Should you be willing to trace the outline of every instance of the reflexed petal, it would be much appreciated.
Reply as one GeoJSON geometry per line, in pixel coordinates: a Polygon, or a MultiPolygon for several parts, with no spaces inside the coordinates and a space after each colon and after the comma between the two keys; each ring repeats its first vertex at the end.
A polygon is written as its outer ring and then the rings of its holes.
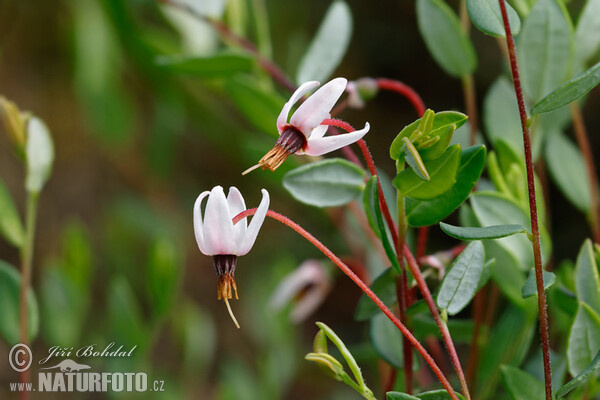
{"type": "Polygon", "coordinates": [[[325,135],[328,130],[330,126],[326,125],[319,125],[319,126],[312,130],[311,134],[310,132],[309,138],[314,139],[322,138],[325,135]]]}
{"type": "Polygon", "coordinates": [[[194,231],[197,243],[200,250],[203,254],[208,255],[206,247],[204,243],[203,234],[203,222],[202,217],[201,204],[204,198],[210,194],[210,191],[205,191],[199,195],[195,202],[193,210],[193,219],[194,231]]]}
{"type": "Polygon", "coordinates": [[[238,250],[236,255],[240,256],[244,255],[248,253],[252,247],[255,241],[261,226],[266,216],[268,209],[270,200],[268,192],[265,189],[261,189],[263,197],[259,206],[249,225],[245,235],[243,236],[243,240],[239,243],[238,250]]]}
{"type": "Polygon", "coordinates": [[[304,152],[298,154],[305,154],[315,156],[322,155],[338,149],[355,142],[362,138],[370,129],[368,121],[363,129],[349,133],[315,139],[309,138],[304,152]]]}
{"type": "Polygon", "coordinates": [[[215,186],[211,192],[207,204],[205,212],[203,236],[204,242],[209,255],[216,255],[220,254],[225,255],[231,254],[235,255],[237,251],[237,245],[235,241],[234,229],[228,203],[223,190],[222,186],[215,186]]]}
{"type": "Polygon", "coordinates": [[[288,116],[291,109],[294,104],[308,92],[313,89],[319,86],[321,84],[317,81],[310,81],[303,84],[294,92],[289,100],[284,105],[277,119],[277,127],[280,134],[282,133],[283,128],[288,122],[288,116]]]}
{"type": "Polygon", "coordinates": [[[306,135],[310,133],[315,128],[320,125],[323,120],[330,117],[330,111],[344,91],[346,87],[347,81],[345,78],[336,78],[324,85],[312,95],[299,107],[290,120],[290,124],[296,127],[306,135]]]}
{"type": "MultiPolygon", "coordinates": [[[[239,190],[235,187],[230,187],[227,199],[232,219],[241,212],[246,210],[245,202],[242,195],[239,190]]],[[[247,227],[247,218],[244,218],[234,225],[235,237],[235,242],[239,244],[242,239],[247,227]]]]}

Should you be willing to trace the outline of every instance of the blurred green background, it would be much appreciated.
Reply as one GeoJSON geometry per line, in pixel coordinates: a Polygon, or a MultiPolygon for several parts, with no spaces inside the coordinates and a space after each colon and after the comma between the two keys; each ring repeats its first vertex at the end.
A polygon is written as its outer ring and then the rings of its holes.
{"type": "MultiPolygon", "coordinates": [[[[304,359],[316,330],[314,321],[325,321],[352,347],[372,387],[379,387],[381,367],[373,350],[365,341],[367,326],[352,319],[360,291],[346,278],[336,274],[331,292],[319,310],[299,325],[290,323],[287,309],[276,313],[267,303],[279,281],[307,258],[322,258],[320,253],[291,230],[267,220],[252,251],[238,260],[237,278],[240,300],[231,303],[243,329],[236,331],[216,293],[216,281],[211,258],[201,255],[194,240],[191,209],[197,194],[216,185],[239,187],[249,208],[259,205],[261,187],[271,193],[271,208],[294,219],[339,254],[370,260],[372,274],[384,267],[340,237],[336,227],[354,223],[341,209],[322,210],[298,203],[281,186],[282,173],[307,160],[290,158],[276,173],[256,171],[243,178],[239,173],[256,162],[273,144],[277,135],[274,118],[290,94],[255,66],[242,73],[188,74],[161,66],[161,56],[207,54],[228,47],[210,27],[194,19],[166,12],[152,0],[76,0],[66,1],[0,0],[0,93],[43,119],[51,130],[57,152],[53,172],[40,200],[35,250],[33,284],[40,308],[40,333],[33,347],[34,355],[44,354],[51,345],[82,346],[96,342],[100,348],[112,341],[127,346],[138,345],[132,360],[94,361],[95,371],[147,371],[150,379],[165,379],[165,393],[143,394],[140,398],[260,399],[357,398],[356,394],[327,378],[304,359]]],[[[355,23],[349,48],[335,74],[351,80],[366,76],[398,79],[413,87],[432,110],[464,110],[461,83],[445,75],[430,57],[417,29],[413,1],[348,1],[355,23]]],[[[291,77],[331,2],[314,0],[229,0],[223,19],[233,31],[253,41],[291,77]]],[[[379,167],[390,175],[395,169],[386,149],[399,130],[417,117],[409,102],[394,93],[381,93],[362,110],[347,109],[339,116],[358,127],[368,120],[373,128],[366,137],[379,167]]],[[[589,232],[583,217],[550,185],[553,212],[552,231],[556,259],[573,258],[589,232]]],[[[475,75],[479,110],[488,87],[503,70],[502,56],[495,40],[471,29],[479,60],[475,75]]],[[[0,135],[0,175],[21,209],[25,197],[22,166],[5,134],[0,135]]],[[[600,96],[592,93],[584,109],[594,151],[599,149],[600,114],[588,111],[599,109],[600,96]]],[[[11,398],[7,382],[17,381],[17,376],[5,362],[0,363],[0,398],[11,398]]],[[[18,250],[1,241],[0,258],[18,266],[18,250]]],[[[431,231],[431,251],[450,244],[436,228],[431,231]]],[[[582,3],[574,0],[568,6],[576,13],[582,3]]],[[[8,345],[1,343],[0,354],[8,354],[8,345]]]]}

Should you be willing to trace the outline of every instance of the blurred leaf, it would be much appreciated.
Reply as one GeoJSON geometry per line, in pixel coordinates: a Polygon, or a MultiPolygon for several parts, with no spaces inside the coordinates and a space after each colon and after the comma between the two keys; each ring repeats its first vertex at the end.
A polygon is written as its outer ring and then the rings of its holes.
{"type": "MultiPolygon", "coordinates": [[[[397,303],[397,295],[395,279],[396,279],[396,272],[391,268],[387,268],[376,278],[370,286],[371,290],[383,301],[386,306],[390,307],[397,303]]],[[[369,319],[381,312],[381,311],[367,295],[363,293],[358,302],[354,316],[357,321],[364,321],[369,319]]]]}
{"type": "Polygon", "coordinates": [[[27,159],[27,174],[25,186],[28,192],[36,194],[39,193],[50,175],[54,158],[54,147],[50,133],[43,121],[33,115],[28,121],[27,126],[26,159],[27,159]]]}
{"type": "Polygon", "coordinates": [[[204,0],[200,1],[192,0],[177,0],[182,4],[188,7],[196,13],[206,17],[219,19],[223,16],[226,6],[227,0],[204,0]]]}
{"type": "Polygon", "coordinates": [[[545,157],[550,174],[556,184],[566,198],[580,210],[587,213],[590,209],[590,190],[588,185],[587,170],[584,163],[583,157],[577,147],[560,132],[556,132],[548,138],[546,145],[545,157]]]}
{"type": "Polygon", "coordinates": [[[387,392],[386,395],[386,399],[389,400],[417,400],[420,398],[414,396],[403,393],[397,392],[387,392]]]}
{"type": "MultiPolygon", "coordinates": [[[[418,300],[407,309],[407,318],[416,338],[422,342],[431,336],[441,339],[440,331],[427,306],[424,300],[418,300]]],[[[474,321],[465,319],[452,318],[447,321],[448,329],[455,343],[468,343],[472,340],[474,325],[474,321]]]]}
{"type": "MultiPolygon", "coordinates": [[[[181,51],[187,55],[200,55],[213,53],[217,49],[219,40],[217,32],[206,22],[199,19],[187,11],[170,5],[167,3],[163,3],[158,6],[166,17],[180,34],[182,42],[181,51]]],[[[206,4],[210,2],[193,2],[196,4],[206,4]]]]}
{"type": "Polygon", "coordinates": [[[369,335],[371,343],[379,356],[393,367],[398,368],[403,368],[403,335],[393,323],[389,319],[385,314],[380,312],[371,319],[369,326],[369,335]]]}
{"type": "Polygon", "coordinates": [[[543,382],[527,373],[522,371],[517,368],[506,365],[502,365],[501,368],[503,380],[506,387],[511,395],[513,400],[545,400],[545,386],[543,382]]]}
{"type": "Polygon", "coordinates": [[[21,247],[24,239],[24,229],[21,220],[10,193],[4,184],[2,180],[0,180],[0,232],[8,242],[17,247],[21,247]]]}
{"type": "MultiPolygon", "coordinates": [[[[537,295],[537,283],[536,278],[535,267],[529,271],[529,275],[522,289],[522,294],[523,298],[526,298],[537,295]]],[[[556,279],[556,275],[554,273],[544,270],[543,271],[543,285],[545,291],[553,285],[556,279]]]]}
{"type": "Polygon", "coordinates": [[[454,261],[445,275],[440,287],[436,300],[437,304],[440,309],[446,309],[450,315],[454,315],[461,311],[471,300],[476,293],[480,279],[484,264],[484,251],[482,243],[478,240],[470,243],[459,255],[454,261]]]}
{"type": "MultiPolygon", "coordinates": [[[[457,129],[466,123],[468,117],[463,113],[452,111],[443,111],[434,114],[430,129],[428,132],[424,132],[424,134],[428,134],[431,138],[442,135],[453,125],[456,125],[457,129]]],[[[394,160],[398,160],[403,153],[402,151],[404,144],[403,138],[406,137],[410,138],[418,129],[422,121],[421,117],[410,124],[406,126],[401,130],[393,141],[390,147],[390,157],[394,160]]]]}
{"type": "Polygon", "coordinates": [[[315,80],[323,82],[329,78],[341,61],[347,49],[352,34],[353,24],[351,11],[345,1],[335,1],[330,6],[309,48],[301,60],[297,73],[296,82],[299,84],[309,81],[315,80]]]}
{"type": "Polygon", "coordinates": [[[261,131],[273,135],[277,135],[276,122],[278,116],[285,101],[277,94],[260,88],[257,82],[247,77],[239,76],[226,81],[225,90],[240,111],[248,120],[254,126],[261,131]]]}
{"type": "Polygon", "coordinates": [[[589,379],[600,369],[600,350],[594,358],[591,364],[587,367],[571,380],[555,393],[555,398],[558,399],[563,397],[576,387],[587,381],[589,379]]]}
{"type": "MultiPolygon", "coordinates": [[[[20,296],[21,276],[17,270],[4,261],[0,260],[0,314],[2,317],[2,322],[0,325],[0,337],[10,346],[20,342],[20,331],[19,318],[20,296]]],[[[30,287],[27,294],[28,327],[29,333],[29,340],[33,341],[37,335],[39,327],[39,316],[38,305],[33,291],[30,287]]]]}
{"type": "Polygon", "coordinates": [[[509,143],[517,149],[522,151],[523,147],[523,140],[521,124],[517,101],[515,92],[511,82],[504,77],[499,77],[492,85],[486,94],[483,104],[483,121],[487,135],[491,142],[495,144],[497,140],[502,139],[509,143]]]}
{"type": "Polygon", "coordinates": [[[147,266],[147,290],[152,309],[153,316],[158,319],[165,317],[170,310],[174,302],[179,278],[180,264],[177,254],[177,250],[173,242],[165,237],[155,241],[152,245],[149,251],[147,266]]]}
{"type": "Polygon", "coordinates": [[[541,100],[535,104],[531,111],[531,115],[539,114],[555,110],[565,106],[583,96],[595,87],[600,83],[600,63],[597,63],[586,71],[566,82],[546,96],[541,100]]]}
{"type": "Polygon", "coordinates": [[[578,64],[585,65],[597,52],[600,46],[600,0],[587,0],[580,14],[575,31],[574,39],[575,55],[575,59],[578,64]]]}
{"type": "Polygon", "coordinates": [[[469,37],[461,28],[459,19],[451,8],[441,0],[417,0],[417,18],[420,31],[429,51],[437,63],[450,75],[457,77],[462,77],[471,73],[475,70],[477,62],[475,51],[469,37]]]}
{"type": "Polygon", "coordinates": [[[178,95],[177,91],[169,91],[156,97],[153,106],[153,113],[152,126],[149,137],[146,154],[147,164],[152,170],[155,173],[164,179],[168,179],[172,176],[174,164],[178,156],[177,152],[180,147],[180,142],[185,132],[187,121],[186,106],[184,102],[178,95]]]}
{"type": "Polygon", "coordinates": [[[576,316],[569,334],[567,350],[567,355],[569,367],[569,371],[572,376],[576,376],[587,368],[594,358],[600,349],[600,318],[587,304],[580,302],[576,316]]]}
{"type": "Polygon", "coordinates": [[[121,276],[115,276],[110,282],[107,289],[108,325],[111,330],[111,338],[116,342],[122,343],[125,347],[130,348],[137,346],[138,351],[144,349],[148,339],[139,304],[133,292],[129,283],[121,276]]]}
{"type": "Polygon", "coordinates": [[[575,272],[575,286],[578,300],[585,303],[600,316],[600,279],[594,255],[592,242],[590,239],[586,239],[581,248],[577,258],[575,272]]]}
{"type": "Polygon", "coordinates": [[[240,359],[228,358],[221,366],[221,373],[219,374],[218,397],[221,400],[237,400],[241,399],[250,400],[262,400],[262,398],[258,384],[258,380],[254,372],[240,359]]]}
{"type": "Polygon", "coordinates": [[[407,197],[405,205],[408,222],[411,226],[417,227],[434,225],[448,216],[458,208],[468,197],[479,179],[484,167],[486,151],[485,147],[480,145],[466,148],[461,153],[460,165],[456,177],[456,182],[449,191],[433,199],[426,201],[420,201],[407,197]]]}
{"type": "Polygon", "coordinates": [[[192,75],[203,78],[227,77],[242,72],[251,71],[254,66],[254,60],[250,55],[242,53],[234,53],[225,51],[214,55],[201,57],[169,56],[159,56],[155,61],[157,65],[172,73],[192,75]]]}
{"type": "MultiPolygon", "coordinates": [[[[467,0],[466,4],[469,16],[474,26],[484,33],[492,36],[505,37],[505,30],[499,2],[494,0],[467,0]]],[[[507,13],[512,34],[517,35],[520,30],[520,20],[518,15],[514,9],[507,3],[505,3],[507,13]]]]}
{"type": "Polygon", "coordinates": [[[42,275],[40,292],[42,324],[43,328],[42,332],[45,341],[54,345],[69,347],[76,343],[80,343],[82,333],[85,326],[85,319],[88,309],[90,293],[88,289],[78,285],[60,265],[52,265],[45,268],[42,275]]]}
{"type": "MultiPolygon", "coordinates": [[[[500,317],[486,342],[495,344],[492,346],[484,346],[482,350],[477,377],[480,398],[489,398],[490,395],[497,393],[496,389],[500,376],[500,365],[519,366],[524,359],[530,347],[536,328],[535,320],[537,316],[535,312],[526,312],[518,308],[510,306],[500,317]]],[[[535,310],[535,304],[529,303],[531,310],[535,310]]]]}
{"type": "Polygon", "coordinates": [[[519,233],[527,233],[527,229],[521,225],[497,225],[482,227],[464,227],[451,225],[441,222],[440,227],[446,234],[457,239],[469,241],[470,240],[497,239],[513,235],[519,233]]]}
{"type": "Polygon", "coordinates": [[[378,186],[378,176],[373,176],[368,180],[363,193],[363,202],[368,221],[376,235],[381,241],[388,259],[394,268],[399,272],[400,268],[397,258],[397,256],[390,237],[389,230],[384,222],[380,206],[380,202],[378,186]]]}
{"type": "Polygon", "coordinates": [[[64,261],[64,269],[70,280],[78,287],[83,290],[88,291],[90,287],[90,282],[93,272],[93,253],[88,230],[81,222],[74,221],[70,221],[63,230],[61,239],[62,241],[62,257],[64,261]]]}
{"type": "Polygon", "coordinates": [[[434,160],[426,161],[425,165],[430,175],[431,181],[424,181],[417,176],[413,171],[408,169],[401,172],[394,178],[393,183],[403,196],[414,198],[420,200],[430,200],[446,192],[451,189],[455,182],[461,153],[459,145],[454,145],[446,150],[443,155],[434,160]]]}
{"type": "Polygon", "coordinates": [[[319,207],[328,207],[344,205],[357,198],[362,192],[364,188],[365,173],[363,169],[346,160],[338,158],[333,158],[305,165],[286,173],[283,179],[283,185],[295,199],[307,204],[319,207]]]}
{"type": "MultiPolygon", "coordinates": [[[[424,400],[451,400],[450,396],[446,390],[433,390],[435,391],[430,391],[414,395],[419,399],[424,400]]],[[[465,398],[461,394],[457,393],[456,392],[456,396],[457,396],[459,400],[464,400],[465,398]]]]}
{"type": "Polygon", "coordinates": [[[525,22],[519,38],[517,49],[524,91],[531,100],[537,101],[555,88],[566,78],[571,68],[572,52],[572,26],[564,6],[556,0],[539,0],[535,4],[525,22]]]}

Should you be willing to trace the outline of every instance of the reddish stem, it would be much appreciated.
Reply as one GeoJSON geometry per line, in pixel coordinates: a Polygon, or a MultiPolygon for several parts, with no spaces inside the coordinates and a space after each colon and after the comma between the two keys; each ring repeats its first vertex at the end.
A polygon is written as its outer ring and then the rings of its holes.
{"type": "Polygon", "coordinates": [[[428,239],[429,227],[425,226],[426,227],[420,227],[418,231],[416,255],[417,260],[419,260],[425,255],[426,251],[427,243],[428,239]]]}
{"type": "Polygon", "coordinates": [[[506,34],[507,46],[509,54],[511,71],[519,108],[522,128],[527,174],[532,235],[532,244],[535,264],[536,282],[537,286],[541,341],[543,353],[543,358],[545,381],[545,388],[546,400],[552,400],[552,385],[548,323],[546,299],[543,280],[543,272],[536,200],[531,144],[527,121],[527,115],[520,80],[515,49],[515,45],[509,23],[504,0],[499,0],[501,10],[506,34]]]}
{"type": "Polygon", "coordinates": [[[402,95],[406,97],[410,101],[417,112],[419,116],[422,116],[426,110],[425,106],[422,100],[416,91],[409,86],[399,81],[384,78],[376,79],[377,85],[379,89],[393,91],[402,95]]]}
{"type": "MultiPolygon", "coordinates": [[[[446,378],[431,356],[421,344],[394,314],[377,296],[345,263],[323,244],[311,234],[299,225],[283,215],[268,209],[267,215],[289,227],[305,238],[316,247],[347,275],[378,307],[402,333],[406,337],[422,356],[448,392],[452,399],[457,400],[459,399],[446,378]]],[[[233,223],[235,224],[244,218],[255,214],[258,209],[254,208],[242,212],[233,218],[233,223]]]]}

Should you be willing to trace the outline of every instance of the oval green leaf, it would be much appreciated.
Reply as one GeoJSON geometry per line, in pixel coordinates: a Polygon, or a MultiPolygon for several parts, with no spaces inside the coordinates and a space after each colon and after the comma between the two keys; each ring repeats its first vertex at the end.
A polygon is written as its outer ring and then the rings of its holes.
{"type": "Polygon", "coordinates": [[[389,400],[419,400],[419,398],[417,397],[412,396],[408,394],[399,392],[387,392],[386,395],[386,399],[389,400]]]}
{"type": "Polygon", "coordinates": [[[516,148],[522,151],[523,147],[523,141],[521,124],[515,92],[512,84],[506,77],[499,77],[492,85],[485,96],[483,104],[483,122],[488,136],[491,142],[495,144],[499,140],[505,140],[516,148]]]}
{"type": "Polygon", "coordinates": [[[471,300],[476,293],[484,265],[484,250],[481,241],[474,241],[469,244],[461,253],[451,265],[442,282],[437,297],[437,304],[440,309],[446,309],[450,315],[454,315],[461,311],[471,300]]]}
{"type": "Polygon", "coordinates": [[[600,318],[587,304],[580,302],[576,316],[569,335],[567,349],[567,356],[570,375],[576,376],[587,368],[600,349],[600,318]]]}
{"type": "MultiPolygon", "coordinates": [[[[484,33],[488,35],[499,37],[505,37],[505,29],[499,3],[497,0],[467,0],[467,10],[470,18],[474,26],[484,33]]],[[[509,21],[510,28],[513,35],[517,35],[521,26],[519,17],[515,10],[507,3],[505,3],[509,21]]]]}
{"type": "MultiPolygon", "coordinates": [[[[522,298],[528,298],[537,295],[537,288],[535,268],[531,268],[527,279],[522,289],[522,298]]],[[[543,282],[544,290],[546,290],[554,284],[556,279],[556,275],[549,271],[543,270],[543,282]]]]}
{"type": "Polygon", "coordinates": [[[324,81],[329,78],[341,61],[348,47],[352,33],[353,27],[351,10],[347,4],[343,1],[335,1],[330,6],[320,26],[318,31],[309,48],[303,57],[299,65],[296,80],[298,84],[313,80],[324,81]]]}
{"type": "Polygon", "coordinates": [[[485,146],[474,146],[464,149],[461,154],[460,164],[456,178],[456,182],[452,188],[447,192],[433,199],[425,201],[421,201],[410,198],[406,199],[405,207],[408,223],[414,227],[430,226],[439,222],[448,216],[458,208],[469,196],[477,183],[485,165],[486,153],[485,146]]]}
{"type": "Polygon", "coordinates": [[[420,200],[429,200],[441,195],[451,189],[455,182],[461,154],[460,145],[453,145],[446,150],[443,155],[434,160],[424,162],[426,168],[431,179],[430,181],[424,181],[410,169],[405,170],[401,172],[394,178],[393,183],[403,196],[409,197],[420,200]]]}
{"type": "Polygon", "coordinates": [[[582,246],[578,255],[575,270],[575,287],[578,300],[584,302],[600,316],[600,278],[591,240],[587,239],[582,246]]]}
{"type": "MultiPolygon", "coordinates": [[[[377,277],[370,286],[371,290],[381,299],[384,304],[390,307],[397,303],[397,294],[395,281],[396,277],[396,274],[392,268],[388,268],[377,277]]],[[[376,315],[381,311],[367,295],[363,293],[359,299],[354,316],[357,321],[364,321],[369,319],[376,315]]]]}
{"type": "Polygon", "coordinates": [[[457,77],[462,77],[471,73],[475,70],[477,63],[476,55],[469,37],[462,29],[458,18],[452,9],[444,2],[440,0],[417,0],[417,17],[419,29],[429,51],[437,63],[450,75],[457,77]]]}
{"type": "MultiPolygon", "coordinates": [[[[2,317],[2,322],[0,325],[0,337],[10,346],[20,342],[19,310],[20,300],[20,296],[21,276],[15,268],[5,262],[0,260],[0,314],[2,317]]],[[[27,294],[28,326],[29,336],[30,341],[34,339],[38,333],[39,323],[39,316],[38,305],[33,290],[30,288],[27,294]]]]}
{"type": "MultiPolygon", "coordinates": [[[[419,399],[424,400],[451,400],[452,398],[446,390],[441,389],[439,390],[429,391],[414,395],[419,399]]],[[[463,395],[456,393],[456,396],[461,400],[465,399],[463,395]]]]}
{"type": "Polygon", "coordinates": [[[575,31],[574,42],[576,62],[581,65],[585,65],[597,52],[600,46],[600,0],[587,0],[587,1],[580,14],[575,31]]]}
{"type": "Polygon", "coordinates": [[[33,115],[28,121],[27,126],[26,158],[27,162],[27,174],[25,186],[28,192],[35,193],[39,193],[47,180],[50,174],[54,157],[54,147],[50,133],[43,121],[33,115]]]}
{"type": "Polygon", "coordinates": [[[20,247],[23,241],[24,235],[24,230],[17,210],[10,193],[2,181],[0,179],[0,234],[2,234],[8,242],[17,247],[20,247]]]}
{"type": "Polygon", "coordinates": [[[283,185],[292,195],[296,199],[306,204],[321,207],[328,207],[344,205],[358,198],[364,189],[365,171],[358,166],[346,160],[335,158],[321,161],[302,166],[286,173],[283,178],[283,185]]]}
{"type": "Polygon", "coordinates": [[[530,99],[537,101],[554,89],[567,77],[571,67],[572,39],[572,27],[568,15],[562,6],[558,4],[556,0],[538,0],[533,7],[528,17],[525,21],[517,46],[519,63],[524,91],[530,99]]]}
{"type": "Polygon", "coordinates": [[[464,240],[473,240],[498,239],[520,233],[527,233],[527,230],[524,226],[516,224],[504,225],[496,225],[484,227],[463,227],[450,225],[442,222],[440,223],[440,227],[446,234],[457,239],[464,240]]]}
{"type": "Polygon", "coordinates": [[[513,400],[545,400],[545,388],[544,383],[531,375],[514,367],[506,365],[501,366],[502,377],[503,381],[513,400]]]}
{"type": "Polygon", "coordinates": [[[544,113],[559,109],[580,98],[590,91],[600,83],[600,62],[599,62],[581,74],[566,82],[546,96],[541,100],[535,104],[531,111],[532,115],[544,113]]]}
{"type": "Polygon", "coordinates": [[[230,76],[237,73],[249,71],[254,68],[254,60],[249,54],[224,52],[206,57],[163,56],[159,56],[155,61],[156,65],[171,73],[191,75],[203,78],[213,78],[230,76]]]}
{"type": "Polygon", "coordinates": [[[378,355],[384,360],[392,366],[396,368],[403,368],[403,335],[398,329],[388,318],[385,314],[380,312],[370,320],[369,331],[370,341],[378,355]]]}
{"type": "Polygon", "coordinates": [[[599,351],[590,365],[587,367],[580,373],[555,393],[555,398],[558,399],[563,397],[576,387],[587,381],[591,377],[600,369],[600,351],[599,351]]]}

